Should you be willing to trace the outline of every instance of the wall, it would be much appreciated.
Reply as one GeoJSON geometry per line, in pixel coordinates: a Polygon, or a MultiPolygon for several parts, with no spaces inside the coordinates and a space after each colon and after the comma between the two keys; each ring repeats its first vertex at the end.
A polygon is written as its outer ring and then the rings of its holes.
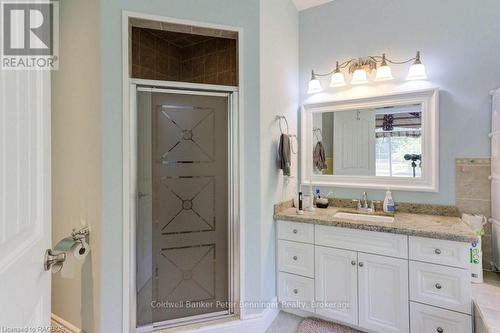
{"type": "MultiPolygon", "coordinates": [[[[283,177],[282,171],[278,169],[277,158],[277,148],[279,143],[280,131],[276,116],[286,116],[291,134],[297,134],[298,99],[298,13],[291,0],[282,0],[268,1],[262,0],[261,5],[261,78],[260,82],[261,100],[260,136],[261,164],[261,222],[260,229],[262,247],[261,248],[262,268],[261,272],[262,286],[262,300],[267,301],[277,294],[275,283],[275,224],[273,218],[273,205],[278,202],[290,199],[295,195],[297,188],[297,178],[298,172],[297,155],[293,155],[291,171],[291,177],[283,177]]],[[[295,151],[299,150],[295,141],[295,151]]]]}
{"type": "MultiPolygon", "coordinates": [[[[440,193],[394,192],[395,201],[409,201],[442,204],[455,204],[454,181],[455,157],[488,157],[490,153],[490,144],[487,134],[490,130],[491,106],[490,90],[500,87],[500,64],[497,56],[500,52],[500,21],[498,17],[500,2],[493,0],[485,0],[480,3],[464,0],[423,1],[395,0],[363,1],[359,0],[336,0],[330,3],[300,12],[300,90],[302,102],[328,98],[358,96],[392,90],[397,87],[410,88],[434,85],[440,88],[440,193]],[[335,65],[335,61],[383,53],[397,60],[413,57],[416,50],[422,50],[422,59],[428,71],[429,82],[402,82],[409,66],[392,66],[397,82],[386,84],[373,84],[352,88],[338,88],[310,97],[306,95],[311,68],[320,73],[329,72],[335,65]]],[[[346,189],[334,188],[334,194],[339,197],[353,198],[361,195],[362,189],[346,189]]],[[[384,190],[368,191],[369,198],[383,199],[384,190]]]]}
{"type": "Polygon", "coordinates": [[[101,77],[101,117],[102,163],[101,167],[102,187],[102,218],[101,295],[101,317],[106,319],[101,322],[101,332],[122,332],[122,260],[123,256],[122,245],[123,224],[122,189],[122,119],[122,11],[125,10],[212,23],[242,27],[244,31],[243,63],[244,81],[239,83],[244,85],[244,131],[245,135],[244,158],[245,178],[243,179],[245,191],[243,214],[246,220],[245,257],[247,270],[245,274],[246,285],[245,292],[247,299],[260,299],[261,280],[260,257],[254,255],[253,248],[260,248],[260,181],[260,168],[251,167],[260,164],[260,146],[256,143],[255,134],[259,132],[260,123],[259,104],[260,97],[259,84],[259,0],[217,0],[200,2],[196,0],[152,0],[148,1],[116,0],[114,1],[101,1],[101,77]]]}
{"type": "Polygon", "coordinates": [[[80,228],[82,220],[91,227],[90,245],[92,250],[83,262],[75,262],[72,257],[68,258],[63,271],[52,276],[52,312],[56,315],[87,332],[98,332],[99,315],[100,257],[101,190],[100,173],[100,145],[101,141],[100,122],[100,89],[99,74],[100,68],[99,41],[99,9],[97,0],[73,0],[69,2],[60,1],[60,69],[52,72],[52,237],[54,244],[71,233],[72,228],[80,228]]]}

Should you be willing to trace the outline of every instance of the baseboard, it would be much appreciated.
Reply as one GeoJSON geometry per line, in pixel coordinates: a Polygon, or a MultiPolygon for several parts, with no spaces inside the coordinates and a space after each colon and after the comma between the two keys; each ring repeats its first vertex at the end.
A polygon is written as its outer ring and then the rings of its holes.
{"type": "Polygon", "coordinates": [[[57,328],[57,332],[68,333],[83,333],[82,330],[67,321],[52,313],[51,316],[51,326],[55,328],[57,328]]]}
{"type": "Polygon", "coordinates": [[[173,332],[192,333],[232,333],[236,332],[241,333],[265,333],[280,311],[278,307],[276,297],[270,302],[270,306],[263,310],[261,313],[248,316],[244,319],[236,319],[214,324],[192,325],[196,327],[181,327],[155,331],[155,333],[169,333],[173,332]]]}

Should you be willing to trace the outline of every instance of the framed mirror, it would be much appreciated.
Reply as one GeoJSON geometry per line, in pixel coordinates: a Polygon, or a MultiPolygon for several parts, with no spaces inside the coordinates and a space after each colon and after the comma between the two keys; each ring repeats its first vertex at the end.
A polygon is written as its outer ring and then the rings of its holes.
{"type": "Polygon", "coordinates": [[[353,187],[438,192],[439,159],[438,152],[438,89],[432,89],[415,91],[396,93],[372,97],[324,102],[304,105],[302,112],[302,139],[301,152],[302,182],[326,186],[353,187]]]}

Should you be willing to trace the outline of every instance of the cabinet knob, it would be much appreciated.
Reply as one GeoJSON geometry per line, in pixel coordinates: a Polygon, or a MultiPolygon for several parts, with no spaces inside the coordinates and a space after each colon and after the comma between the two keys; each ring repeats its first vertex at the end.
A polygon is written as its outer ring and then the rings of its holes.
{"type": "Polygon", "coordinates": [[[435,330],[439,333],[443,333],[444,332],[443,328],[439,327],[435,330]]]}
{"type": "Polygon", "coordinates": [[[435,285],[436,289],[441,289],[442,287],[440,283],[436,283],[435,285]]]}
{"type": "Polygon", "coordinates": [[[298,230],[297,229],[293,229],[293,233],[296,234],[298,233],[298,230]]]}
{"type": "Polygon", "coordinates": [[[434,254],[439,254],[437,255],[441,254],[441,250],[437,248],[437,250],[436,248],[434,252],[436,253],[434,254]]]}
{"type": "Polygon", "coordinates": [[[359,262],[358,266],[359,264],[359,267],[363,267],[364,265],[364,263],[363,262],[359,262]]]}
{"type": "Polygon", "coordinates": [[[293,292],[294,294],[298,294],[298,290],[296,289],[294,289],[293,292]]]}
{"type": "Polygon", "coordinates": [[[356,265],[356,261],[352,260],[351,263],[351,265],[355,266],[356,265]]]}
{"type": "Polygon", "coordinates": [[[297,256],[293,256],[293,260],[296,261],[297,261],[298,257],[297,256]]]}

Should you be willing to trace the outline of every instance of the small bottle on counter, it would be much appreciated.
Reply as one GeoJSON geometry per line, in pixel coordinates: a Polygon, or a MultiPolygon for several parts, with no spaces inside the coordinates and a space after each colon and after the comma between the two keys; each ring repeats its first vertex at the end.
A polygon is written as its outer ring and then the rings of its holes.
{"type": "Polygon", "coordinates": [[[297,214],[302,215],[304,213],[303,208],[303,196],[302,192],[299,192],[298,195],[298,205],[297,214]]]}
{"type": "Polygon", "coordinates": [[[383,204],[383,208],[384,212],[389,213],[394,213],[395,211],[395,204],[390,190],[388,190],[387,189],[386,194],[383,204]]]}

